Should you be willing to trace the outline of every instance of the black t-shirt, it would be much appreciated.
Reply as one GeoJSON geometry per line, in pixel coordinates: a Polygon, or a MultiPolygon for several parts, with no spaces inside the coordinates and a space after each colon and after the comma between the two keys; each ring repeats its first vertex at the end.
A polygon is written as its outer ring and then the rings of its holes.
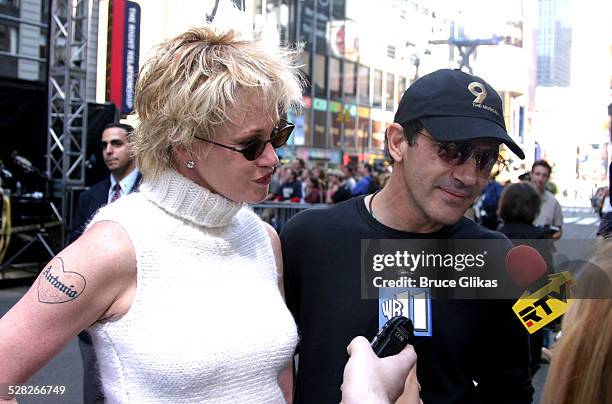
{"type": "MultiPolygon", "coordinates": [[[[428,234],[407,233],[392,229],[373,219],[365,207],[361,196],[328,208],[303,211],[287,223],[281,235],[284,264],[284,282],[287,305],[293,314],[300,334],[298,371],[295,398],[296,403],[338,403],[341,398],[340,386],[344,367],[348,359],[346,348],[353,337],[360,335],[372,340],[378,330],[378,301],[361,299],[360,247],[362,239],[411,239],[424,238],[447,239],[500,239],[511,245],[503,235],[488,230],[464,218],[456,224],[428,234]]],[[[512,302],[505,300],[434,300],[432,302],[432,337],[415,337],[415,349],[418,355],[418,378],[422,388],[421,397],[424,403],[530,403],[533,392],[528,369],[529,358],[527,334],[511,309],[512,302]]]]}

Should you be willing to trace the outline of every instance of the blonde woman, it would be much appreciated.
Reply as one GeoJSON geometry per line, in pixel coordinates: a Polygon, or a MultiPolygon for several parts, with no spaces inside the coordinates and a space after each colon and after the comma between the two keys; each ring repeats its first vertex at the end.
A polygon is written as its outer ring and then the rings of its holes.
{"type": "Polygon", "coordinates": [[[555,346],[542,401],[547,404],[596,404],[612,402],[612,291],[610,287],[612,279],[612,239],[604,239],[598,247],[595,264],[602,269],[607,279],[592,279],[582,291],[583,296],[608,297],[595,299],[576,299],[564,318],[562,326],[562,336],[555,346]]]}
{"type": "Polygon", "coordinates": [[[165,403],[190,402],[283,402],[283,393],[277,380],[282,369],[288,366],[298,340],[295,324],[285,305],[280,290],[282,274],[279,241],[276,233],[245,206],[264,199],[278,159],[274,149],[285,144],[294,126],[282,118],[288,109],[301,103],[301,84],[292,51],[269,46],[260,36],[249,40],[230,30],[221,31],[210,25],[190,30],[160,45],[141,70],[136,89],[136,110],[140,123],[133,136],[133,149],[143,177],[140,193],[127,195],[97,213],[82,236],[51,260],[27,294],[0,320],[0,383],[23,383],[54,356],[80,331],[87,328],[92,336],[106,402],[165,403]]]}

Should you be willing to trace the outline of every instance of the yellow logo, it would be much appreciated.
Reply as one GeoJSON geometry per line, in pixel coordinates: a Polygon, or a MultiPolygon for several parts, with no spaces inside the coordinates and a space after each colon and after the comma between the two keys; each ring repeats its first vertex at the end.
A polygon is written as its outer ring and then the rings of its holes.
{"type": "Polygon", "coordinates": [[[568,309],[571,304],[570,295],[570,287],[572,283],[572,278],[570,272],[563,272],[549,276],[549,283],[544,286],[530,295],[526,291],[513,306],[513,310],[529,333],[533,333],[567,312],[568,309]]]}
{"type": "Polygon", "coordinates": [[[485,88],[481,83],[477,82],[471,82],[468,86],[468,90],[476,97],[472,103],[480,105],[484,101],[487,96],[487,92],[485,88]]]}

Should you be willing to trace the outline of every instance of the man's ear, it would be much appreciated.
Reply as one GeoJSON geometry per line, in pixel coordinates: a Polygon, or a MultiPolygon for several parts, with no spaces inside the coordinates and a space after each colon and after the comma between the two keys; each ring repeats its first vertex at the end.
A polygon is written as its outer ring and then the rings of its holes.
{"type": "Polygon", "coordinates": [[[387,140],[388,150],[390,155],[395,162],[399,162],[403,161],[403,159],[406,147],[408,147],[408,143],[403,130],[402,126],[396,123],[392,123],[387,130],[386,134],[387,140]]]}

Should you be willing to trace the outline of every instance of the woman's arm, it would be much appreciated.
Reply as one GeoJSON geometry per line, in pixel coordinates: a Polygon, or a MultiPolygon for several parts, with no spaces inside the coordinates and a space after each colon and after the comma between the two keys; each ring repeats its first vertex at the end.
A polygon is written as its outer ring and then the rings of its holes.
{"type": "MultiPolygon", "coordinates": [[[[284,300],[283,271],[283,264],[280,240],[278,235],[272,226],[264,222],[267,231],[270,238],[273,251],[276,263],[278,276],[279,288],[284,300]]],[[[278,380],[279,386],[287,403],[292,403],[293,397],[294,374],[293,369],[293,358],[284,369],[279,373],[278,380]]]]}
{"type": "Polygon", "coordinates": [[[63,250],[46,265],[32,286],[15,306],[0,319],[0,383],[24,383],[58,353],[79,332],[101,319],[115,319],[126,313],[130,306],[135,286],[136,261],[134,252],[128,236],[118,224],[110,222],[99,222],[94,225],[77,240],[63,250]]]}

